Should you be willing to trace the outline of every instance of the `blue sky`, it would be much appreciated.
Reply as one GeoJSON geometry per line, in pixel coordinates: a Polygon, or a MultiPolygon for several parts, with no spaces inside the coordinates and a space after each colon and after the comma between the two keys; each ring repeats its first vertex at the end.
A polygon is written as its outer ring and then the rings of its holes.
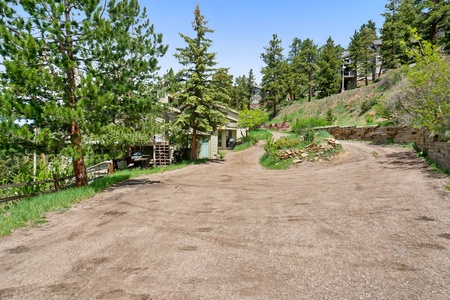
{"type": "Polygon", "coordinates": [[[179,35],[180,32],[189,36],[195,35],[190,24],[194,18],[193,10],[198,2],[202,13],[209,22],[207,26],[216,31],[207,36],[214,41],[210,51],[217,52],[218,67],[230,68],[229,73],[235,76],[247,75],[250,69],[254,71],[258,83],[261,79],[260,70],[264,65],[260,57],[275,32],[282,41],[286,55],[292,40],[296,37],[302,40],[310,38],[319,46],[324,44],[330,35],[336,43],[346,48],[354,32],[370,19],[376,22],[377,28],[381,27],[384,19],[381,15],[387,2],[382,0],[277,0],[262,0],[256,1],[248,0],[140,0],[141,6],[145,6],[150,20],[155,26],[155,31],[163,33],[163,41],[170,46],[165,58],[160,59],[161,73],[171,68],[178,71],[181,67],[173,56],[177,47],[184,47],[185,43],[179,35]]]}

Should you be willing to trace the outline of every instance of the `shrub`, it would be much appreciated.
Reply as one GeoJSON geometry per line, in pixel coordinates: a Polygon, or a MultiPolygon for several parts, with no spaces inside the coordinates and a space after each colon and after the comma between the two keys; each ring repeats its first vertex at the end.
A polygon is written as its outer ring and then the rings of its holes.
{"type": "Polygon", "coordinates": [[[328,125],[328,121],[324,118],[318,117],[310,117],[308,118],[300,118],[295,121],[291,126],[292,130],[298,135],[302,135],[303,131],[308,128],[321,127],[326,126],[328,125]]]}
{"type": "Polygon", "coordinates": [[[313,143],[315,140],[315,131],[313,129],[309,128],[308,128],[303,131],[302,136],[304,140],[305,141],[309,143],[313,143]]]}
{"type": "Polygon", "coordinates": [[[274,148],[275,146],[276,150],[293,148],[297,147],[299,145],[300,141],[298,138],[294,138],[285,137],[281,138],[274,143],[274,148]]]}
{"type": "Polygon", "coordinates": [[[326,120],[328,124],[328,125],[332,125],[336,120],[336,118],[333,113],[332,109],[328,109],[326,113],[326,120]]]}
{"type": "Polygon", "coordinates": [[[361,115],[367,112],[374,106],[378,103],[378,97],[373,97],[363,102],[360,107],[361,110],[360,115],[361,115]]]}
{"type": "Polygon", "coordinates": [[[366,124],[373,124],[374,120],[374,117],[372,115],[368,114],[365,116],[365,120],[366,124]]]}

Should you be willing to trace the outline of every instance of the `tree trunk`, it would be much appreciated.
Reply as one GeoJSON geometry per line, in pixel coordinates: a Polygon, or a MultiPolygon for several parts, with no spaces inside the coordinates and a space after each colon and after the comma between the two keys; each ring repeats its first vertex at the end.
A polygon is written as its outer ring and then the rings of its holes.
{"type": "Polygon", "coordinates": [[[383,65],[383,61],[380,66],[380,68],[378,74],[378,79],[380,79],[382,71],[383,65]]]}
{"type": "MultiPolygon", "coordinates": [[[[75,185],[78,187],[87,185],[87,178],[84,161],[81,133],[80,125],[76,121],[72,121],[71,126],[71,143],[75,152],[73,156],[73,164],[75,179],[75,185]]],[[[70,101],[72,110],[76,109],[77,98],[75,96],[74,92],[76,88],[76,80],[75,67],[69,67],[66,71],[67,80],[66,91],[66,98],[70,101]]],[[[62,48],[62,52],[68,56],[70,61],[74,62],[73,43],[72,34],[70,30],[67,30],[66,35],[66,39],[61,46],[62,48]]],[[[65,15],[66,21],[70,22],[70,11],[66,8],[65,15]]]]}
{"type": "Polygon", "coordinates": [[[277,109],[277,102],[278,101],[274,100],[273,107],[273,117],[276,117],[277,109]]]}
{"type": "Polygon", "coordinates": [[[312,83],[311,85],[312,80],[312,76],[311,72],[309,72],[308,77],[308,102],[311,102],[312,98],[312,83]]]}
{"type": "Polygon", "coordinates": [[[87,178],[84,161],[84,157],[82,153],[82,146],[81,131],[78,122],[72,122],[71,126],[71,130],[72,144],[74,148],[76,154],[73,158],[73,164],[75,179],[75,185],[78,187],[87,185],[87,178]]]}
{"type": "Polygon", "coordinates": [[[197,132],[195,128],[193,128],[193,131],[191,143],[191,152],[190,159],[193,160],[197,158],[196,152],[197,144],[197,132]]]}

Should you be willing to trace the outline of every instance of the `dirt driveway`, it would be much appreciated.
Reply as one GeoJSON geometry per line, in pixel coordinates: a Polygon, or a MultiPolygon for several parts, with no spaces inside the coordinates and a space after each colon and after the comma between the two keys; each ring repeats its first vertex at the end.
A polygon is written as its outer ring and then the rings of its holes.
{"type": "Polygon", "coordinates": [[[411,151],[387,146],[374,146],[361,143],[343,142],[346,154],[330,162],[305,165],[286,171],[267,171],[258,166],[258,158],[264,153],[260,145],[239,153],[229,153],[224,160],[131,180],[78,205],[66,213],[49,215],[49,222],[40,228],[17,231],[11,236],[0,239],[0,299],[450,299],[450,193],[442,188],[449,181],[431,172],[411,151]]]}

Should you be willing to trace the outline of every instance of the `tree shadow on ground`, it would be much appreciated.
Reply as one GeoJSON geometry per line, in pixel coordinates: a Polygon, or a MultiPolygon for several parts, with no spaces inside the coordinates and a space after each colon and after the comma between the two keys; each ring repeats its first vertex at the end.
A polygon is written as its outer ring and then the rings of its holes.
{"type": "Polygon", "coordinates": [[[131,179],[115,184],[114,187],[118,187],[133,186],[145,185],[154,184],[158,184],[162,182],[160,181],[154,181],[147,179],[131,179]]]}
{"type": "Polygon", "coordinates": [[[386,159],[378,162],[385,168],[393,169],[410,170],[418,170],[423,173],[429,178],[438,179],[447,178],[448,176],[444,174],[438,172],[432,169],[425,161],[418,157],[415,152],[411,151],[405,151],[401,152],[391,153],[385,155],[386,159]]]}
{"type": "Polygon", "coordinates": [[[205,164],[223,164],[227,161],[224,159],[213,159],[206,161],[205,164]]]}

